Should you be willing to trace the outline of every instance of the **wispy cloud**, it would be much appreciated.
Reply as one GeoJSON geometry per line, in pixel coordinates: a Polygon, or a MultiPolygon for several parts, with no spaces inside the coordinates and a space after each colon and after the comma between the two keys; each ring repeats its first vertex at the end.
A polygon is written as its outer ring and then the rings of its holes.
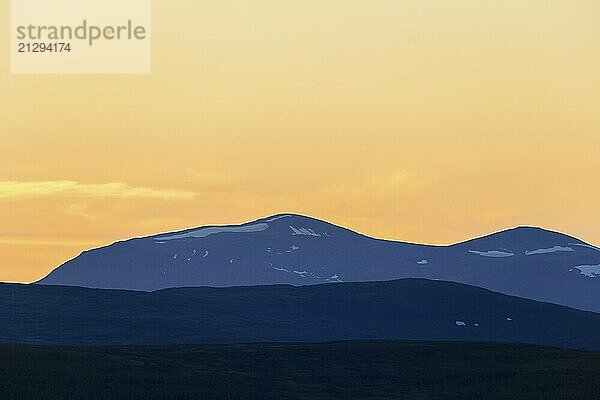
{"type": "Polygon", "coordinates": [[[95,197],[149,198],[171,200],[184,200],[194,198],[195,192],[178,190],[137,187],[130,186],[124,183],[120,183],[116,182],[112,183],[88,184],[74,181],[60,180],[62,181],[38,181],[34,182],[12,181],[0,181],[0,199],[25,198],[29,198],[44,197],[56,195],[69,195],[95,197]]]}
{"type": "Polygon", "coordinates": [[[409,178],[407,171],[403,170],[397,170],[389,173],[377,175],[373,176],[369,181],[365,183],[365,189],[369,191],[374,191],[380,194],[387,194],[395,191],[405,186],[409,178]]]}
{"type": "Polygon", "coordinates": [[[0,245],[14,245],[37,246],[52,246],[73,247],[77,247],[79,248],[84,247],[88,248],[102,244],[100,241],[80,241],[58,240],[39,239],[17,238],[0,236],[0,245]]]}
{"type": "Polygon", "coordinates": [[[363,204],[365,200],[370,201],[375,200],[391,201],[398,197],[401,192],[405,192],[412,189],[415,184],[415,180],[411,179],[407,171],[403,170],[394,170],[392,171],[373,175],[362,180],[357,180],[340,184],[333,184],[323,189],[326,196],[330,198],[341,198],[363,204]]]}

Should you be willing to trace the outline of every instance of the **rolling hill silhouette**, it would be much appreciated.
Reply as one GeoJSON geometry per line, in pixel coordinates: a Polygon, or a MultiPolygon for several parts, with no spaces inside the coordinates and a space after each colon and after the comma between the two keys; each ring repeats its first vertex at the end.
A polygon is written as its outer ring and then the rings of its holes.
{"type": "Polygon", "coordinates": [[[406,279],[382,282],[342,283],[295,287],[287,285],[218,288],[183,288],[144,292],[34,285],[0,285],[0,343],[105,345],[112,344],[178,344],[272,342],[315,342],[347,340],[396,339],[518,342],[577,348],[600,349],[600,314],[509,296],[462,284],[421,279],[406,279]]]}
{"type": "Polygon", "coordinates": [[[281,214],[241,225],[210,226],[128,240],[85,252],[60,266],[37,283],[44,285],[62,285],[94,288],[140,290],[150,291],[167,288],[205,286],[221,287],[277,284],[308,285],[322,283],[380,281],[408,278],[420,278],[458,282],[485,288],[502,293],[600,312],[600,249],[568,235],[532,227],[521,227],[448,246],[432,246],[375,239],[317,219],[293,214],[281,214]]]}

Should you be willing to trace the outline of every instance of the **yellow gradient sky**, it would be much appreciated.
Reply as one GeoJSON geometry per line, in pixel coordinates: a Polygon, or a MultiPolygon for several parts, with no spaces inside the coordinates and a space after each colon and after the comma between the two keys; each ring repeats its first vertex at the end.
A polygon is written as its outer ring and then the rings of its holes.
{"type": "MultiPolygon", "coordinates": [[[[135,236],[213,223],[237,223],[284,211],[314,215],[377,237],[432,243],[450,243],[516,225],[538,225],[567,232],[600,245],[600,3],[596,0],[300,0],[178,0],[153,0],[153,73],[149,76],[121,75],[10,75],[7,29],[0,37],[0,129],[0,281],[34,281],[84,249],[135,236]]],[[[0,27],[9,25],[8,0],[0,3],[0,27]]]]}

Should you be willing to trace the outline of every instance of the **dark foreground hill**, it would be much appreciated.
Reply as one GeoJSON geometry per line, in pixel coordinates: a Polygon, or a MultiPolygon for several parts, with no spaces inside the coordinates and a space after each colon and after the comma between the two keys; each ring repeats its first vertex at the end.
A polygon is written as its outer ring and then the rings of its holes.
{"type": "Polygon", "coordinates": [[[138,290],[156,290],[164,288],[188,286],[210,286],[215,287],[280,284],[301,285],[334,282],[380,281],[407,278],[425,278],[459,282],[507,294],[593,311],[600,312],[600,249],[567,235],[538,228],[521,227],[450,246],[430,246],[374,239],[320,220],[299,215],[283,214],[240,225],[202,227],[184,231],[128,240],[86,252],[59,267],[39,282],[40,284],[81,286],[95,288],[138,290]]]}
{"type": "Polygon", "coordinates": [[[373,339],[392,339],[486,341],[519,342],[577,348],[600,349],[600,314],[580,311],[560,306],[503,295],[479,288],[455,283],[417,279],[396,280],[398,281],[331,284],[298,287],[290,286],[264,286],[221,288],[185,288],[148,292],[121,291],[32,285],[0,285],[0,341],[37,344],[178,344],[268,342],[312,342],[373,339]]]}
{"type": "Polygon", "coordinates": [[[102,399],[139,400],[187,399],[220,400],[300,399],[304,400],[359,399],[463,400],[468,399],[507,400],[592,400],[600,397],[600,353],[557,349],[525,345],[433,342],[354,342],[319,344],[273,344],[151,347],[46,347],[15,345],[0,345],[0,391],[3,400],[98,400],[102,399]]]}

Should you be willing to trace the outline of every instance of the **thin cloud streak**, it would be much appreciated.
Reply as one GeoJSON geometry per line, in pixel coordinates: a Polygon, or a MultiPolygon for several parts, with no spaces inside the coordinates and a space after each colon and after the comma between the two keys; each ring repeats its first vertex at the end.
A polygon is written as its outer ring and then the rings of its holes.
{"type": "Polygon", "coordinates": [[[195,196],[194,192],[178,190],[149,188],[143,187],[133,187],[126,184],[117,182],[96,184],[85,184],[74,181],[60,180],[58,181],[36,181],[32,182],[12,181],[0,181],[0,199],[29,198],[35,198],[52,196],[57,195],[70,195],[90,197],[110,197],[133,198],[148,198],[170,200],[187,200],[191,199],[195,196]]]}
{"type": "Polygon", "coordinates": [[[16,245],[39,246],[50,246],[73,247],[90,247],[99,246],[100,241],[65,241],[57,240],[35,239],[12,238],[10,237],[0,237],[0,244],[7,245],[16,245]]]}

